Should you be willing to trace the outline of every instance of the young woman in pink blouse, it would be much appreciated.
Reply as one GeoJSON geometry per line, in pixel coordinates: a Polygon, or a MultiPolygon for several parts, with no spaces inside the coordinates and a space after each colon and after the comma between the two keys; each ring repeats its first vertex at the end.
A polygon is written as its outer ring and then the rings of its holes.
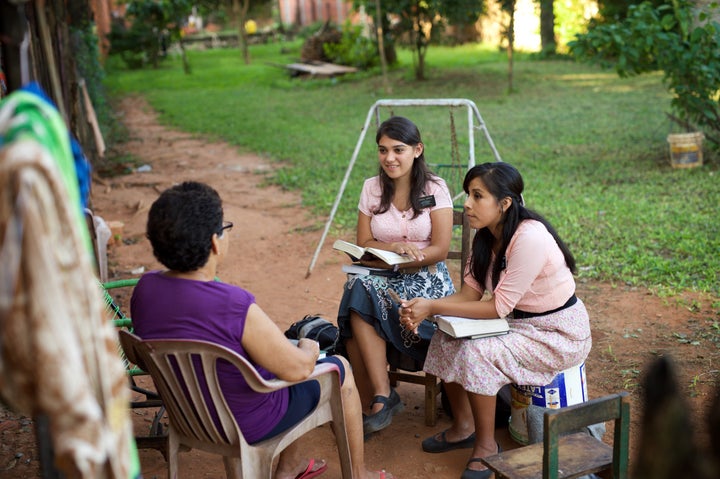
{"type": "Polygon", "coordinates": [[[444,381],[454,418],[451,428],[422,441],[425,452],[442,452],[465,447],[474,449],[461,479],[486,479],[492,473],[481,464],[480,458],[495,454],[500,449],[494,437],[496,394],[506,384],[547,385],[559,372],[584,362],[592,348],[588,314],[583,303],[575,295],[575,261],[570,251],[546,219],[525,207],[522,195],[524,185],[520,173],[508,163],[496,162],[475,166],[466,173],[463,187],[468,196],[464,205],[470,226],[477,230],[473,243],[473,251],[465,271],[465,282],[460,292],[442,299],[414,298],[401,304],[401,323],[411,331],[427,317],[438,314],[476,318],[507,317],[511,328],[508,335],[479,339],[455,339],[440,331],[433,336],[424,367],[425,371],[436,375],[444,381]],[[482,301],[485,291],[492,293],[489,300],[482,301]]]}
{"type": "MultiPolygon", "coordinates": [[[[455,292],[445,261],[449,250],[452,233],[452,199],[445,181],[429,171],[424,158],[424,147],[417,126],[405,117],[393,117],[380,124],[376,134],[378,148],[379,174],[365,181],[359,201],[356,243],[361,246],[378,248],[409,256],[413,260],[387,275],[348,275],[338,313],[339,338],[338,351],[347,356],[352,366],[365,411],[363,428],[366,435],[383,429],[391,423],[393,415],[402,409],[403,405],[396,391],[391,388],[388,375],[388,360],[394,366],[417,370],[422,369],[430,339],[436,329],[430,321],[421,321],[413,332],[402,328],[399,321],[398,304],[390,297],[390,289],[403,298],[423,297],[436,299],[455,292]]],[[[381,261],[363,260],[362,264],[384,268],[393,268],[381,261]]]]}

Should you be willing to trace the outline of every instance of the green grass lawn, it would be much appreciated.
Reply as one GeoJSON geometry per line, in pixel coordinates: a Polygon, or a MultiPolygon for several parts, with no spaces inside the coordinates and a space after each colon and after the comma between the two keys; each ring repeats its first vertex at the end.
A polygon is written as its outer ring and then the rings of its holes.
{"type": "MultiPolygon", "coordinates": [[[[707,155],[703,168],[673,169],[670,165],[666,135],[677,130],[666,116],[671,100],[659,74],[620,80],[615,73],[564,60],[536,61],[525,55],[516,55],[513,93],[508,93],[508,67],[505,55],[484,46],[433,47],[428,50],[428,81],[415,82],[410,53],[400,50],[400,66],[390,72],[392,93],[385,93],[378,71],[334,79],[294,79],[279,65],[299,59],[299,42],[252,46],[252,65],[245,65],[238,50],[189,51],[193,74],[184,76],[179,58],[170,58],[157,70],[128,71],[110,59],[106,83],[113,95],[141,93],[160,114],[161,121],[180,129],[229,142],[278,162],[282,167],[267,180],[301,193],[305,205],[317,219],[318,237],[332,206],[370,108],[380,98],[465,98],[475,103],[503,160],[516,165],[526,179],[526,204],[550,219],[575,253],[583,277],[647,287],[666,295],[688,290],[710,293],[715,300],[714,309],[720,312],[720,229],[717,218],[720,199],[718,160],[707,155]]],[[[457,190],[469,158],[466,109],[427,107],[394,109],[394,113],[410,117],[421,128],[429,162],[457,166],[438,170],[457,190]],[[455,124],[459,158],[453,162],[451,119],[455,124]]],[[[363,178],[377,173],[373,125],[371,125],[336,216],[332,235],[355,226],[357,200],[363,178]]],[[[482,135],[476,135],[476,163],[494,160],[482,135]]]]}

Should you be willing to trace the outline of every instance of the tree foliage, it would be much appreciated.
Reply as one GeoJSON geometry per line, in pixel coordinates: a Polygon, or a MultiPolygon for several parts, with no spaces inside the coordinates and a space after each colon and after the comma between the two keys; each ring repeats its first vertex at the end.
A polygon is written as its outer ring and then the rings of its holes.
{"type": "Polygon", "coordinates": [[[673,95],[671,106],[676,113],[678,122],[690,130],[695,125],[704,130],[707,137],[717,148],[720,144],[720,109],[718,102],[720,95],[720,25],[709,13],[718,10],[716,6],[711,6],[709,11],[694,8],[685,0],[677,0],[673,6],[668,5],[654,6],[648,1],[630,8],[626,19],[619,23],[596,26],[569,44],[571,53],[579,60],[598,64],[606,68],[614,68],[621,77],[635,75],[658,70],[664,72],[664,81],[673,95]]]}
{"type": "MultiPolygon", "coordinates": [[[[390,32],[396,42],[403,42],[410,46],[413,52],[415,76],[419,81],[425,79],[425,61],[427,50],[432,42],[438,39],[444,27],[449,24],[462,25],[475,22],[483,11],[484,2],[476,0],[381,0],[382,13],[390,19],[390,32]]],[[[356,0],[356,6],[363,5],[369,15],[376,19],[375,0],[356,0]]]]}
{"type": "Polygon", "coordinates": [[[624,20],[628,15],[630,8],[641,3],[644,1],[650,3],[655,7],[670,4],[671,0],[598,0],[599,13],[598,17],[592,20],[592,24],[607,24],[616,23],[624,20]]]}
{"type": "MultiPolygon", "coordinates": [[[[110,35],[111,53],[119,53],[129,67],[138,68],[151,63],[155,68],[171,42],[178,42],[182,50],[181,35],[181,29],[185,20],[191,14],[192,4],[191,0],[132,0],[127,3],[125,18],[129,23],[129,28],[122,24],[114,24],[110,35]]],[[[185,72],[190,74],[190,68],[183,48],[182,55],[185,72]]]]}

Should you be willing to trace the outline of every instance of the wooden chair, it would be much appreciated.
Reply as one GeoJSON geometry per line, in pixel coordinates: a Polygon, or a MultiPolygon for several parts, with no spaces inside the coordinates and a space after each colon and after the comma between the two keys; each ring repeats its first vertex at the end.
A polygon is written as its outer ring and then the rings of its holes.
{"type": "MultiPolygon", "coordinates": [[[[390,382],[392,387],[396,386],[398,381],[423,385],[425,392],[425,424],[428,426],[434,426],[437,418],[437,397],[440,392],[440,384],[436,376],[423,372],[421,368],[416,371],[402,370],[391,365],[389,372],[390,382]]],[[[462,285],[462,271],[470,255],[472,242],[472,231],[463,210],[454,210],[453,215],[453,227],[460,227],[461,231],[460,250],[451,250],[448,254],[448,260],[460,260],[460,280],[462,285]]],[[[393,354],[395,350],[388,354],[393,354]]],[[[401,355],[398,351],[396,355],[401,355]]]]}
{"type": "Polygon", "coordinates": [[[630,402],[628,393],[622,392],[559,409],[547,411],[544,416],[543,442],[502,452],[481,460],[487,467],[495,472],[496,479],[549,479],[574,478],[606,470],[612,470],[612,477],[616,479],[624,479],[628,477],[630,402]],[[614,419],[614,438],[612,447],[584,432],[575,432],[584,427],[614,419]]]}
{"type": "Polygon", "coordinates": [[[191,340],[143,340],[129,332],[120,330],[120,341],[125,351],[134,354],[140,366],[149,372],[166,407],[169,419],[168,478],[178,478],[178,451],[183,446],[222,455],[227,476],[231,478],[250,478],[271,479],[274,460],[287,446],[312,429],[329,422],[334,432],[341,462],[342,478],[352,478],[351,460],[343,413],[339,370],[335,364],[318,364],[309,379],[316,379],[321,385],[321,397],[315,410],[292,428],[284,433],[254,444],[247,443],[224,399],[217,376],[217,365],[220,361],[229,363],[240,371],[252,389],[258,392],[270,392],[291,386],[294,382],[263,379],[248,361],[228,348],[210,342],[191,340]],[[216,411],[219,425],[214,421],[210,411],[216,411]],[[204,394],[201,384],[205,385],[209,398],[204,394]]]}

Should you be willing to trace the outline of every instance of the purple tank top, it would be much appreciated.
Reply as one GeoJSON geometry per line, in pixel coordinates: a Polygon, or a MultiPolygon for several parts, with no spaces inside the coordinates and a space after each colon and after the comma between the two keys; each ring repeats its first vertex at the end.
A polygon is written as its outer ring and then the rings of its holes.
{"type": "MultiPolygon", "coordinates": [[[[248,309],[255,301],[254,296],[243,288],[220,282],[207,282],[173,278],[155,271],[144,274],[135,288],[131,300],[131,316],[135,333],[143,339],[196,339],[210,341],[232,349],[252,363],[263,377],[268,379],[276,377],[252,361],[242,347],[241,341],[248,309]]],[[[227,365],[219,364],[218,371],[221,386],[226,399],[246,440],[251,444],[264,437],[280,420],[288,409],[289,394],[287,389],[267,394],[252,391],[238,370],[227,365]]]]}

